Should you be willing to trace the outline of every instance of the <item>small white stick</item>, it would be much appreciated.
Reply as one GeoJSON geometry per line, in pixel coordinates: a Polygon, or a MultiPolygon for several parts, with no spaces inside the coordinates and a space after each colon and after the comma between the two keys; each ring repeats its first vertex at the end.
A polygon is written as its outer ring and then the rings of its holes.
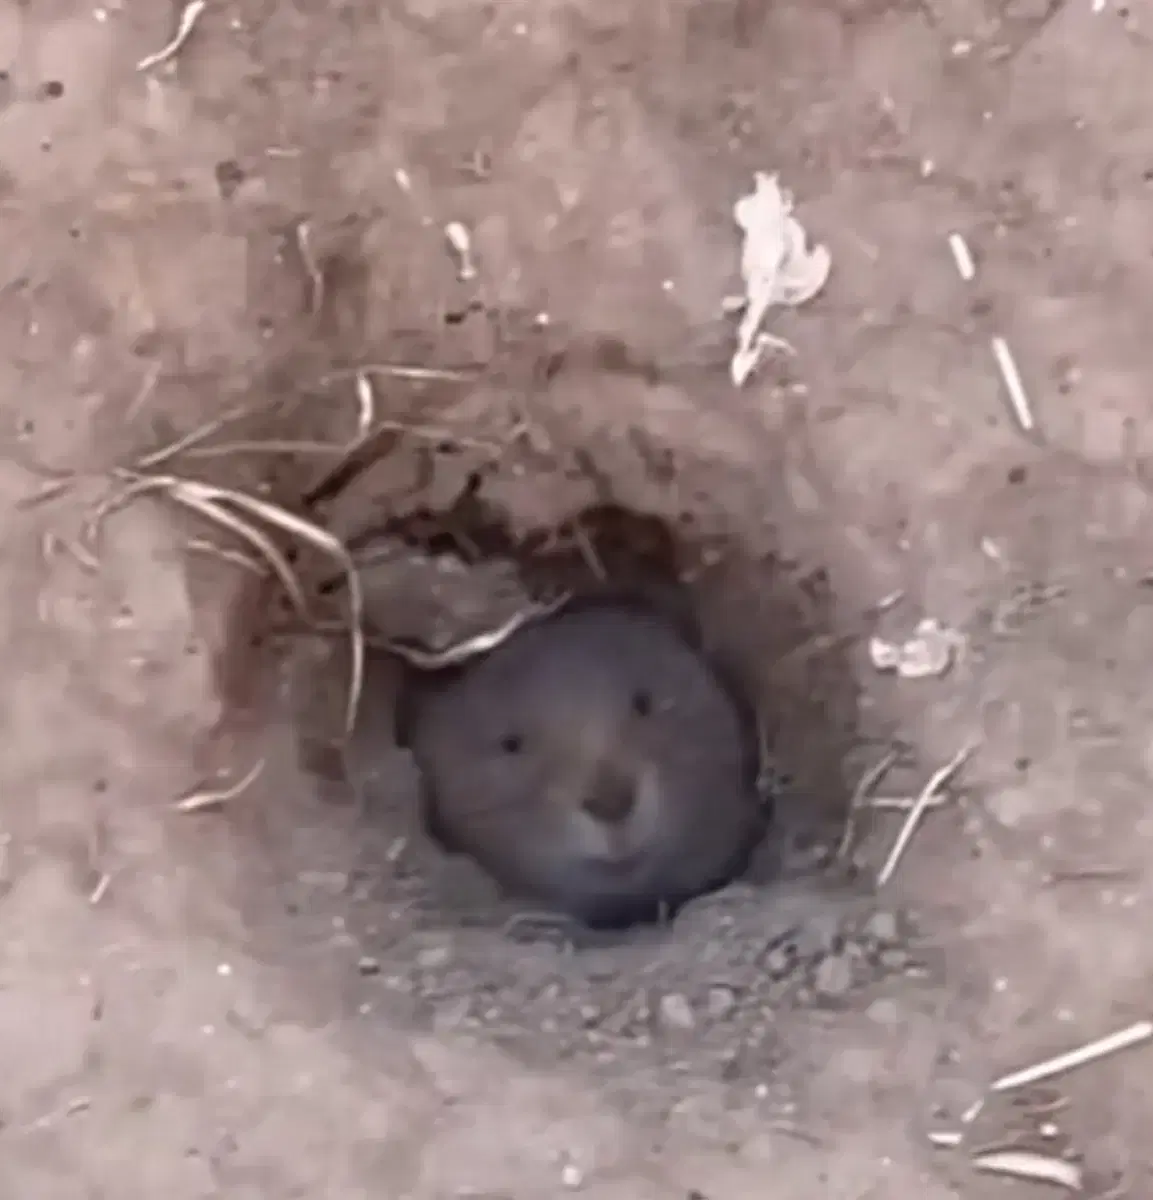
{"type": "Polygon", "coordinates": [[[172,39],[158,51],[141,59],[137,64],[137,71],[146,71],[167,61],[176,55],[189,37],[195,25],[207,6],[207,0],[190,0],[182,12],[177,30],[172,39]]]}
{"type": "Polygon", "coordinates": [[[1000,336],[994,336],[991,340],[992,351],[1010,401],[1015,416],[1024,431],[1031,432],[1035,427],[1035,420],[1016,363],[1004,338],[1000,336]]]}
{"type": "Polygon", "coordinates": [[[476,277],[477,272],[472,256],[471,237],[468,230],[461,222],[454,221],[447,224],[444,231],[449,244],[458,256],[458,279],[463,283],[476,277]]]}
{"type": "Polygon", "coordinates": [[[1024,1087],[1097,1060],[1105,1056],[1153,1039],[1153,1022],[1146,1020],[1137,1022],[1127,1028],[1084,1045],[1076,1049],[1001,1077],[990,1084],[990,1092],[1002,1092],[1024,1087]]]}
{"type": "Polygon", "coordinates": [[[948,235],[948,244],[958,273],[963,281],[970,282],[976,277],[976,264],[968,244],[960,233],[953,232],[948,235]]]}
{"type": "Polygon", "coordinates": [[[359,370],[356,375],[356,395],[358,403],[358,417],[357,438],[364,438],[373,426],[375,418],[375,396],[372,384],[366,373],[359,370]]]}
{"type": "Polygon", "coordinates": [[[197,812],[205,808],[222,804],[237,797],[252,784],[265,767],[265,759],[261,758],[241,779],[231,785],[223,788],[198,791],[177,801],[174,806],[177,812],[188,813],[197,812]]]}
{"type": "Polygon", "coordinates": [[[882,887],[889,881],[905,851],[923,815],[933,800],[967,760],[976,748],[976,742],[969,742],[947,763],[933,774],[919,795],[902,826],[891,850],[877,877],[877,888],[882,887]]]}
{"type": "Polygon", "coordinates": [[[974,1167],[980,1171],[1004,1175],[1062,1186],[1071,1192],[1077,1193],[1083,1191],[1084,1181],[1082,1168],[1078,1164],[1027,1150],[1006,1149],[980,1154],[973,1159],[974,1167]]]}

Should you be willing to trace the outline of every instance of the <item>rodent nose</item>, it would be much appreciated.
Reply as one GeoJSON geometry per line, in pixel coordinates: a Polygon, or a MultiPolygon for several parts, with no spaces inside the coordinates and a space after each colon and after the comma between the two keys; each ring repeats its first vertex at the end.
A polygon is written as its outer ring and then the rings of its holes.
{"type": "Polygon", "coordinates": [[[636,781],[622,775],[617,771],[604,769],[593,781],[588,794],[582,804],[584,811],[604,824],[613,825],[623,824],[632,814],[636,805],[636,781]]]}

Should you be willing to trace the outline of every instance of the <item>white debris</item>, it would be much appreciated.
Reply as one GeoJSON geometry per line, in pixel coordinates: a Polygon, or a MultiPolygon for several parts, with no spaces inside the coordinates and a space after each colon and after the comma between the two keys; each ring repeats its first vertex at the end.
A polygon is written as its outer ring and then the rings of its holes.
{"type": "Polygon", "coordinates": [[[899,644],[874,636],[869,640],[869,652],[872,665],[879,671],[891,671],[906,679],[919,679],[944,675],[953,664],[964,646],[964,639],[958,632],[943,625],[934,618],[925,618],[919,622],[912,637],[899,644]]]}
{"type": "Polygon", "coordinates": [[[1082,1169],[1078,1164],[1051,1156],[1020,1149],[1006,1149],[986,1153],[976,1156],[973,1161],[977,1170],[1040,1182],[1054,1184],[1074,1193],[1084,1191],[1084,1177],[1082,1169]]]}
{"type": "Polygon", "coordinates": [[[947,242],[959,275],[964,282],[970,282],[975,278],[976,272],[975,261],[967,242],[959,232],[953,232],[948,235],[947,242]]]}
{"type": "Polygon", "coordinates": [[[1012,410],[1022,429],[1030,433],[1035,427],[1035,422],[1031,408],[1018,367],[1005,339],[999,335],[991,338],[991,346],[994,358],[1009,398],[1012,410]]]}
{"type": "Polygon", "coordinates": [[[459,281],[466,282],[475,278],[477,271],[472,255],[472,245],[470,232],[459,220],[447,223],[444,230],[447,241],[457,256],[457,273],[459,281]]]}
{"type": "Polygon", "coordinates": [[[136,65],[136,70],[142,72],[167,62],[176,55],[190,36],[197,22],[207,7],[207,0],[192,0],[183,9],[175,35],[160,50],[141,59],[136,65]]]}
{"type": "Polygon", "coordinates": [[[832,268],[829,251],[822,243],[809,248],[806,232],[793,215],[793,196],[780,187],[777,175],[757,171],[752,192],[738,199],[733,209],[734,219],[745,235],[740,266],[746,294],[742,300],[726,302],[726,310],[743,309],[737,336],[738,345],[731,362],[731,377],[736,387],[746,383],[768,348],[789,349],[787,343],[761,329],[770,307],[779,306],[799,307],[821,292],[832,268]]]}

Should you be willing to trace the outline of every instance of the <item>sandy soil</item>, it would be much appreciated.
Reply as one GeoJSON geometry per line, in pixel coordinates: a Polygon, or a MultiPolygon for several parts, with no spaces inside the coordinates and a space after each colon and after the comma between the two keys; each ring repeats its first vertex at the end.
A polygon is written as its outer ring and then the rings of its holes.
{"type": "MultiPolygon", "coordinates": [[[[1135,6],[959,0],[620,5],[616,0],[211,3],[172,65],[137,71],[178,24],[168,5],[44,1],[0,10],[2,544],[5,738],[0,753],[0,1171],[11,1194],[41,1197],[555,1197],[567,1188],[598,1198],[973,1197],[1034,1189],[975,1174],[966,1153],[932,1148],[992,1077],[1147,1015],[1152,704],[1143,677],[1153,646],[1149,530],[1153,133],[1146,115],[1150,29],[1135,6]],[[669,518],[698,559],[719,652],[751,665],[791,787],[787,879],[745,883],[688,910],[672,929],[582,950],[513,935],[483,881],[424,846],[413,828],[412,772],[383,736],[389,671],[374,666],[350,791],[305,769],[298,721],[339,705],[339,689],[313,686],[324,653],[306,643],[261,670],[236,630],[254,617],[244,570],[196,547],[210,532],[161,502],[140,498],[104,523],[97,565],[71,548],[110,471],[239,401],[283,401],[294,433],[354,429],[353,367],[393,363],[485,369],[474,383],[373,376],[380,413],[423,428],[331,515],[341,530],[445,500],[478,464],[487,501],[514,529],[534,528],[606,499],[669,518]],[[778,323],[797,351],[738,393],[724,375],[737,246],[730,208],[756,169],[780,170],[836,264],[824,295],[778,323]],[[868,887],[901,817],[877,810],[861,844],[856,884],[798,865],[860,776],[896,737],[909,751],[883,792],[906,796],[971,737],[979,743],[950,806],[930,815],[886,889],[868,887]],[[928,614],[963,632],[967,652],[944,679],[896,681],[868,666],[867,637],[903,635],[928,614]],[[1015,348],[1042,435],[1026,439],[1011,418],[988,348],[997,333],[1015,348]],[[222,811],[179,814],[172,803],[222,768],[235,780],[262,758],[264,774],[222,811]],[[479,276],[460,284],[441,231],[449,219],[473,230],[479,276]],[[975,247],[978,279],[963,285],[945,247],[955,229],[975,247]]],[[[1138,1049],[1061,1078],[1039,1134],[1037,1105],[991,1111],[973,1146],[1019,1137],[1082,1159],[1093,1194],[1149,1194],[1150,1051],[1138,1049]]],[[[373,611],[387,623],[428,615],[429,568],[409,559],[376,578],[373,611]]],[[[499,570],[435,571],[449,617],[505,588],[499,570]]],[[[238,472],[241,461],[175,459],[182,474],[238,472]]]]}

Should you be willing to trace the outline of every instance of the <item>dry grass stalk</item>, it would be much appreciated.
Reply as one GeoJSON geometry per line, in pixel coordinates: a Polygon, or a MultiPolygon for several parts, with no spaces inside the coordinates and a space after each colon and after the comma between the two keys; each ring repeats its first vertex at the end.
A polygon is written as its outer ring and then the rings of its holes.
{"type": "Polygon", "coordinates": [[[352,733],[363,685],[364,663],[363,599],[360,581],[353,559],[341,541],[320,526],[277,505],[240,491],[173,475],[141,475],[121,471],[124,486],[98,505],[85,524],[87,538],[94,546],[101,522],[112,512],[139,495],[156,491],[238,536],[259,552],[276,574],[302,620],[312,625],[312,619],[301,585],[286,557],[262,528],[252,518],[312,546],[336,561],[345,572],[349,591],[351,672],[346,713],[346,733],[352,733]]]}
{"type": "Polygon", "coordinates": [[[402,640],[392,639],[384,643],[385,647],[416,668],[431,671],[459,665],[473,658],[487,653],[496,648],[530,622],[541,619],[559,610],[570,598],[568,592],[549,602],[530,606],[517,612],[499,626],[464,639],[442,649],[435,650],[402,640]]]}
{"type": "Polygon", "coordinates": [[[312,440],[272,439],[254,439],[209,446],[195,446],[184,451],[184,457],[194,459],[210,459],[242,454],[272,453],[277,454],[330,454],[346,452],[347,447],[341,444],[312,440]]]}
{"type": "Polygon", "coordinates": [[[877,877],[877,887],[882,887],[890,880],[906,850],[924,814],[933,800],[965,763],[976,748],[976,742],[967,743],[942,767],[935,772],[922,790],[901,827],[895,842],[877,877]]]}
{"type": "Polygon", "coordinates": [[[367,375],[362,371],[358,371],[356,377],[356,396],[358,403],[358,420],[356,440],[360,440],[366,437],[375,424],[375,413],[376,409],[374,389],[367,375]]]}
{"type": "Polygon", "coordinates": [[[207,539],[195,538],[187,541],[184,548],[188,551],[214,557],[245,570],[261,578],[267,578],[267,571],[260,561],[240,551],[222,547],[207,539]]]}
{"type": "Polygon", "coordinates": [[[46,481],[28,495],[20,498],[16,503],[16,508],[21,511],[25,511],[54,500],[72,488],[75,480],[71,477],[46,481]]]}
{"type": "Polygon", "coordinates": [[[308,221],[299,221],[295,230],[298,253],[309,281],[309,289],[307,307],[310,314],[316,315],[323,306],[325,294],[325,281],[311,243],[311,228],[308,221]]]}
{"type": "Polygon", "coordinates": [[[345,372],[336,372],[327,378],[338,378],[349,373],[370,375],[377,374],[417,382],[473,382],[480,373],[479,368],[467,369],[433,368],[407,364],[375,363],[363,365],[345,372]]]}
{"type": "Polygon", "coordinates": [[[899,758],[899,752],[891,749],[884,757],[864,774],[857,783],[850,801],[843,831],[836,853],[836,858],[843,861],[850,853],[855,841],[861,809],[867,806],[872,793],[899,758]]]}
{"type": "Polygon", "coordinates": [[[1119,1051],[1153,1040],[1153,1021],[1143,1020],[1115,1033],[1085,1044],[1075,1049],[998,1078],[990,1086],[990,1091],[995,1093],[1013,1090],[1027,1086],[1091,1063],[1119,1051]]]}
{"type": "Polygon", "coordinates": [[[159,50],[139,60],[137,64],[137,70],[143,72],[169,61],[178,53],[190,36],[197,22],[207,7],[207,0],[192,0],[183,9],[175,35],[159,50]]]}
{"type": "Polygon", "coordinates": [[[141,472],[151,470],[167,462],[176,456],[202,443],[228,425],[256,411],[254,406],[245,404],[234,408],[179,437],[170,443],[136,460],[133,465],[134,470],[141,472]]]}
{"type": "Polygon", "coordinates": [[[224,788],[199,790],[177,801],[174,806],[178,812],[189,813],[220,805],[234,799],[246,790],[256,779],[266,766],[263,757],[237,782],[224,788]]]}
{"type": "Polygon", "coordinates": [[[1079,1165],[1051,1155],[1047,1155],[1024,1149],[1004,1149],[975,1156],[972,1161],[977,1170],[1061,1186],[1072,1192],[1082,1192],[1084,1187],[1083,1171],[1079,1165]]]}

